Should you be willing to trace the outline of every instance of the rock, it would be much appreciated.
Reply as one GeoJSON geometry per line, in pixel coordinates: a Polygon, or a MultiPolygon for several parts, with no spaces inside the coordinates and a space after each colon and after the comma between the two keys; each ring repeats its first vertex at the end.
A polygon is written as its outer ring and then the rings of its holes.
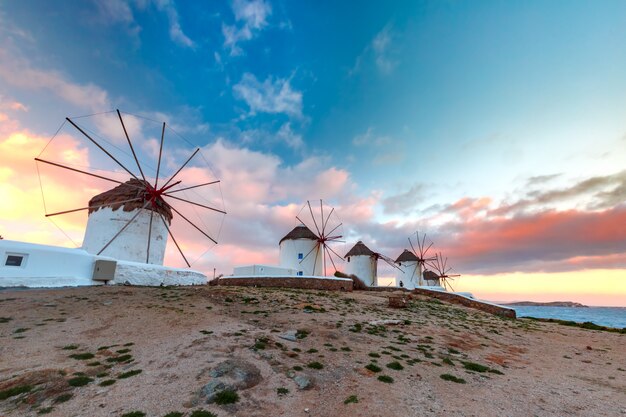
{"type": "Polygon", "coordinates": [[[295,330],[290,330],[282,334],[278,335],[279,338],[290,341],[295,342],[297,341],[297,339],[296,335],[297,331],[295,330]]]}
{"type": "Polygon", "coordinates": [[[107,306],[112,305],[112,301],[104,301],[102,304],[102,305],[107,306]]]}
{"type": "Polygon", "coordinates": [[[306,390],[312,387],[312,382],[310,378],[305,375],[299,375],[293,378],[294,382],[299,386],[297,387],[301,390],[306,390]]]}
{"type": "Polygon", "coordinates": [[[206,398],[207,403],[213,402],[217,393],[226,389],[233,389],[233,387],[225,384],[219,380],[216,379],[205,385],[201,390],[201,396],[206,398]]]}
{"type": "Polygon", "coordinates": [[[296,374],[295,375],[295,371],[291,370],[288,370],[286,374],[288,378],[294,378],[296,374]]]}
{"type": "Polygon", "coordinates": [[[376,326],[381,325],[398,325],[403,323],[403,321],[401,320],[385,319],[387,320],[377,320],[369,322],[368,324],[376,326]]]}
{"type": "Polygon", "coordinates": [[[248,362],[238,359],[230,359],[220,363],[208,372],[209,376],[213,378],[210,382],[203,386],[200,391],[199,396],[206,399],[207,404],[212,402],[217,393],[227,389],[236,391],[250,388],[260,383],[262,379],[259,369],[254,365],[248,362]]]}

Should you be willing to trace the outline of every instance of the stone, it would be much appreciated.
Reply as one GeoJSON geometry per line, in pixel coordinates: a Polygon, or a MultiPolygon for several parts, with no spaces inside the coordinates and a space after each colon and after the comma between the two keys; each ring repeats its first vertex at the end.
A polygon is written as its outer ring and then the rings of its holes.
{"type": "Polygon", "coordinates": [[[384,320],[377,320],[369,322],[369,324],[374,326],[383,325],[398,325],[403,323],[403,321],[399,320],[388,319],[384,320]]]}
{"type": "Polygon", "coordinates": [[[304,375],[299,375],[293,378],[294,382],[299,386],[297,387],[301,390],[306,390],[312,387],[312,382],[310,378],[308,376],[304,375]]]}
{"type": "Polygon", "coordinates": [[[297,340],[296,334],[298,332],[295,330],[289,330],[277,336],[280,338],[289,341],[296,342],[297,340]]]}
{"type": "Polygon", "coordinates": [[[213,379],[201,388],[199,396],[205,399],[207,403],[213,402],[217,393],[226,389],[235,391],[248,389],[260,383],[262,379],[261,373],[257,367],[249,362],[238,359],[230,359],[220,363],[208,372],[209,376],[213,379]]]}

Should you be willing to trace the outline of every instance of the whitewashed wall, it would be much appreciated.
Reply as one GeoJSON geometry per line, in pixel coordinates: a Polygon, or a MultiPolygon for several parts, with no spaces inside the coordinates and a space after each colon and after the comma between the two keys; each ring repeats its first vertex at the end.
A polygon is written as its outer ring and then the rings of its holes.
{"type": "Polygon", "coordinates": [[[416,261],[402,261],[398,266],[403,271],[397,270],[396,277],[396,285],[400,287],[400,282],[402,281],[404,288],[413,289],[419,286],[420,269],[416,261]]]}
{"type": "Polygon", "coordinates": [[[371,287],[378,286],[377,275],[377,263],[374,257],[367,255],[358,255],[354,256],[350,256],[350,261],[346,258],[344,265],[345,273],[349,275],[354,275],[361,279],[365,284],[371,287]]]}
{"type": "Polygon", "coordinates": [[[296,276],[298,270],[291,268],[285,268],[277,266],[264,265],[254,264],[255,265],[240,266],[234,268],[233,275],[238,276],[274,276],[272,277],[281,276],[296,276]]]}
{"type": "MultiPolygon", "coordinates": [[[[281,267],[294,269],[297,271],[302,271],[303,275],[314,276],[321,276],[324,274],[323,269],[323,253],[322,248],[314,249],[301,264],[298,258],[300,252],[304,258],[316,245],[317,241],[309,239],[286,239],[281,242],[279,246],[280,252],[279,258],[281,267]],[[316,251],[317,253],[317,261],[316,258],[316,251]]],[[[334,270],[331,265],[327,265],[329,271],[334,270]]]]}
{"type": "MultiPolygon", "coordinates": [[[[146,263],[147,258],[148,236],[150,217],[150,210],[143,210],[138,216],[100,255],[108,256],[118,260],[146,263]]],[[[121,208],[114,211],[107,206],[89,214],[88,221],[82,248],[91,254],[97,254],[137,212],[137,210],[126,212],[121,208]]],[[[166,227],[160,217],[155,213],[153,217],[149,263],[159,265],[163,264],[168,235],[166,227]]]]}

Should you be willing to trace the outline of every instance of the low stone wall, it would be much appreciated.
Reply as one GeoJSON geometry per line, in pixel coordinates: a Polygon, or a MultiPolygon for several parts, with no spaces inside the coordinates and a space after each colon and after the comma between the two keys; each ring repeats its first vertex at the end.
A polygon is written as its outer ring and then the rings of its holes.
{"type": "Polygon", "coordinates": [[[351,279],[342,279],[334,278],[330,279],[316,278],[288,277],[238,277],[234,278],[220,278],[217,285],[224,286],[245,286],[270,287],[308,289],[320,290],[353,291],[353,283],[351,279]]]}
{"type": "Polygon", "coordinates": [[[504,307],[471,299],[454,293],[441,292],[418,288],[412,291],[413,294],[418,294],[441,300],[449,303],[461,305],[483,311],[491,314],[514,319],[516,318],[516,313],[514,309],[504,307]]]}

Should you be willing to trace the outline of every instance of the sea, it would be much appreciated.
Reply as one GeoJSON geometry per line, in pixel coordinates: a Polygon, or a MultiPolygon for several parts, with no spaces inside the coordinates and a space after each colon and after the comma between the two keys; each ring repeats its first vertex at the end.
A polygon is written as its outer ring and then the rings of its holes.
{"type": "Polygon", "coordinates": [[[582,308],[560,307],[536,306],[506,306],[515,309],[517,317],[551,318],[579,322],[591,322],[598,325],[615,328],[626,328],[626,307],[590,307],[582,308]]]}

